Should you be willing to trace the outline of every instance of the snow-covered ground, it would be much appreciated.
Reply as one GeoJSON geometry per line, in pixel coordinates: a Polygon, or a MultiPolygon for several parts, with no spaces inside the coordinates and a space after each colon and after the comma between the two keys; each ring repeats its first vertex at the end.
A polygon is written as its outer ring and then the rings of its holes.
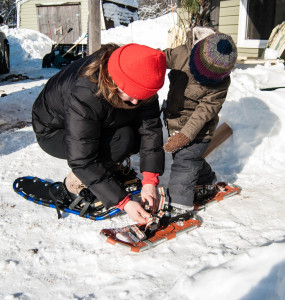
{"type": "MultiPolygon", "coordinates": [[[[208,160],[216,171],[219,179],[232,182],[242,186],[242,193],[210,207],[198,214],[203,218],[203,225],[198,229],[147,251],[137,254],[111,246],[100,238],[99,231],[103,228],[122,226],[131,222],[125,213],[108,220],[95,222],[66,214],[59,221],[54,210],[28,202],[13,192],[12,186],[14,179],[20,176],[31,175],[54,180],[62,180],[68,172],[68,166],[64,161],[50,157],[40,149],[30,126],[15,131],[5,131],[0,134],[0,174],[1,178],[0,207],[0,298],[6,300],[15,299],[30,300],[47,299],[131,299],[251,300],[285,300],[285,138],[285,88],[272,91],[260,91],[260,87],[285,86],[285,72],[283,64],[251,67],[244,69],[237,67],[232,74],[232,83],[225,103],[220,115],[221,122],[227,122],[233,129],[234,135],[208,156],[208,160]]],[[[59,71],[55,69],[41,69],[41,57],[50,51],[51,43],[45,36],[29,30],[11,29],[4,28],[11,44],[11,74],[28,75],[31,79],[17,82],[1,81],[7,75],[0,75],[0,94],[8,94],[0,100],[0,124],[23,121],[30,122],[32,104],[49,77],[59,71]]],[[[154,20],[138,21],[127,27],[120,27],[102,32],[102,43],[111,42],[124,43],[135,42],[162,49],[167,46],[167,32],[173,24],[172,14],[154,20]]],[[[172,156],[166,155],[166,171],[161,181],[162,186],[167,184],[172,156]]],[[[166,98],[168,86],[168,78],[159,94],[161,101],[166,98]]],[[[138,170],[139,159],[135,157],[132,165],[138,170]]]]}

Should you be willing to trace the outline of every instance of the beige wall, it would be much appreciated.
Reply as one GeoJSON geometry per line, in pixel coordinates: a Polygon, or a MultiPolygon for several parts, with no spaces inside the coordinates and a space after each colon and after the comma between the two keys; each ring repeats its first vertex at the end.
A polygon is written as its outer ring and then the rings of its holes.
{"type": "MultiPolygon", "coordinates": [[[[220,3],[219,27],[219,31],[228,34],[232,36],[233,40],[237,43],[238,34],[239,14],[240,4],[240,0],[221,0],[220,3]]],[[[242,48],[238,47],[238,55],[240,56],[257,57],[261,56],[262,50],[263,49],[253,48],[242,48]]]]}
{"type": "Polygon", "coordinates": [[[70,0],[66,1],[48,0],[28,0],[20,5],[19,12],[19,22],[18,26],[21,28],[33,29],[38,31],[39,29],[37,17],[37,10],[36,5],[39,4],[44,4],[46,3],[50,5],[54,4],[54,5],[63,3],[68,2],[76,2],[81,3],[81,23],[82,33],[86,33],[87,31],[88,13],[88,0],[70,0]]]}

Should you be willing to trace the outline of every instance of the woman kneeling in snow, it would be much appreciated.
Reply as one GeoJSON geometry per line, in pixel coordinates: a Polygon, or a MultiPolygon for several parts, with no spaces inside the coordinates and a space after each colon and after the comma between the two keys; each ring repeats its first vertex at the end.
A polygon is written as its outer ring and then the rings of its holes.
{"type": "Polygon", "coordinates": [[[143,204],[147,200],[153,212],[157,209],[158,201],[156,187],[159,182],[158,177],[164,170],[164,157],[162,133],[162,128],[157,91],[163,86],[166,69],[166,58],[163,52],[139,44],[130,44],[120,47],[114,44],[109,44],[104,46],[98,51],[69,65],[50,79],[34,103],[32,115],[33,128],[40,146],[45,152],[57,158],[66,159],[72,171],[66,178],[65,183],[70,194],[78,194],[83,187],[88,187],[107,209],[114,206],[126,211],[133,221],[144,223],[150,215],[139,203],[130,200],[128,194],[120,185],[114,175],[120,163],[132,153],[140,152],[140,168],[143,176],[141,196],[143,204]]]}

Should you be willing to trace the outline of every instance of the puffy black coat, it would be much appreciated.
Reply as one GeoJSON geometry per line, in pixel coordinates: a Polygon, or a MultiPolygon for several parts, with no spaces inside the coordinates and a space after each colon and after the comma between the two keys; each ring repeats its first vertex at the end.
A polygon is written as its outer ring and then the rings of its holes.
{"type": "Polygon", "coordinates": [[[141,136],[140,159],[140,171],[152,172],[162,174],[164,170],[164,159],[162,131],[158,99],[134,109],[127,110],[114,108],[102,97],[95,96],[97,85],[85,77],[78,76],[78,72],[83,67],[96,59],[96,53],[88,57],[78,60],[65,68],[50,79],[34,103],[32,117],[33,128],[37,137],[50,136],[58,129],[66,129],[65,139],[67,146],[67,161],[74,173],[103,203],[108,208],[115,205],[127,195],[114,179],[106,177],[107,171],[98,159],[101,131],[107,128],[117,128],[128,125],[136,128],[141,136]]]}

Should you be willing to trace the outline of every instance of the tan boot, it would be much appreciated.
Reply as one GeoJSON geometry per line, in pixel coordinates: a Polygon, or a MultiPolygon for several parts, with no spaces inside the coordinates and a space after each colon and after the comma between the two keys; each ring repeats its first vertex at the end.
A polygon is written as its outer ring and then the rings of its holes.
{"type": "Polygon", "coordinates": [[[70,172],[66,178],[65,183],[66,187],[70,193],[76,194],[80,194],[79,193],[83,188],[87,188],[87,186],[82,183],[71,170],[70,172]]]}

